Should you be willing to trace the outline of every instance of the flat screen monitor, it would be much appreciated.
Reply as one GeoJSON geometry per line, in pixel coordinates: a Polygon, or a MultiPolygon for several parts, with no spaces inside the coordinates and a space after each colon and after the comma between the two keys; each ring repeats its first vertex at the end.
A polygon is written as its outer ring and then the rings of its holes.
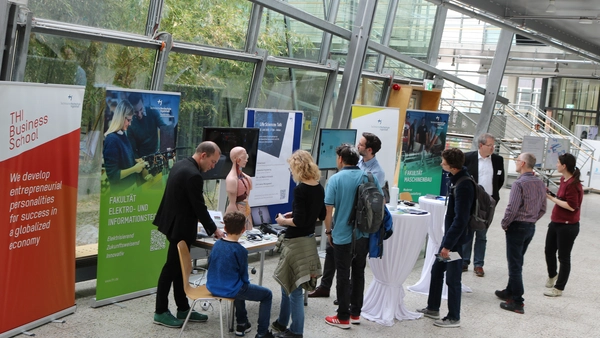
{"type": "Polygon", "coordinates": [[[320,132],[317,162],[318,167],[322,170],[337,169],[336,158],[336,148],[344,143],[355,145],[356,143],[356,139],[357,129],[328,129],[322,128],[320,132]]]}
{"type": "Polygon", "coordinates": [[[260,206],[256,207],[251,207],[251,215],[254,226],[258,226],[264,224],[272,224],[272,223],[268,208],[267,206],[260,206]]]}
{"type": "Polygon", "coordinates": [[[206,172],[202,173],[203,179],[225,179],[232,167],[232,162],[230,158],[230,152],[234,147],[239,146],[245,148],[248,154],[248,160],[243,172],[252,177],[255,176],[257,159],[258,148],[259,128],[240,128],[218,127],[203,127],[203,141],[213,141],[220,147],[221,151],[220,159],[213,169],[206,172]]]}

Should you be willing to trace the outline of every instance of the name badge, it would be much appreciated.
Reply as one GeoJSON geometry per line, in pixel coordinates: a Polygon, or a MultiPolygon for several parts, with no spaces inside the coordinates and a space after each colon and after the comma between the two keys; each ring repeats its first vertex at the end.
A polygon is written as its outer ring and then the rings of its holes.
{"type": "Polygon", "coordinates": [[[502,170],[498,170],[497,173],[497,175],[502,175],[502,170]]]}

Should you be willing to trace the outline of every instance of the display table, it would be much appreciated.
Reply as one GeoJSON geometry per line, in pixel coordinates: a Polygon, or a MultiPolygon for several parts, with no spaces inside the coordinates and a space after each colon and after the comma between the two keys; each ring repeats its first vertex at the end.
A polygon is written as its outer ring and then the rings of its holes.
{"type": "MultiPolygon", "coordinates": [[[[419,207],[424,210],[428,211],[432,215],[430,219],[430,223],[428,227],[428,239],[425,259],[420,279],[416,284],[408,287],[410,291],[428,295],[431,277],[431,268],[436,258],[435,255],[439,250],[444,234],[444,222],[446,206],[444,200],[432,199],[421,196],[419,199],[419,207]]],[[[443,284],[442,298],[447,299],[447,284],[443,284]]],[[[462,292],[472,292],[471,288],[462,284],[462,292]]]]}
{"type": "Polygon", "coordinates": [[[361,314],[365,319],[376,322],[385,326],[390,326],[394,325],[394,319],[403,320],[420,318],[421,314],[407,310],[403,301],[405,294],[403,283],[412,270],[425,240],[431,215],[428,213],[424,215],[400,214],[396,211],[392,211],[394,236],[383,242],[383,258],[367,259],[373,273],[373,280],[366,291],[361,314]]]}
{"type": "MultiPolygon", "coordinates": [[[[277,237],[272,235],[271,239],[267,240],[255,241],[240,241],[241,244],[247,249],[249,254],[251,253],[260,252],[260,261],[259,278],[258,285],[262,285],[263,276],[263,272],[265,252],[269,250],[274,249],[277,242],[277,237]]],[[[204,237],[196,240],[194,245],[203,249],[212,250],[214,245],[215,239],[211,237],[204,237]]]]}

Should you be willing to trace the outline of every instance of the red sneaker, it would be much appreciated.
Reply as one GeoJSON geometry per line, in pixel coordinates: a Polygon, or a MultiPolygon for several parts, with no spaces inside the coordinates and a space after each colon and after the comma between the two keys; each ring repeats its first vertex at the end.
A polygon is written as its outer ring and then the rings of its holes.
{"type": "Polygon", "coordinates": [[[337,315],[333,316],[327,316],[325,319],[326,323],[330,325],[338,327],[344,329],[349,329],[350,327],[350,320],[340,320],[337,315]]]}
{"type": "Polygon", "coordinates": [[[354,325],[360,325],[360,316],[355,316],[351,315],[350,318],[350,323],[354,325]]]}

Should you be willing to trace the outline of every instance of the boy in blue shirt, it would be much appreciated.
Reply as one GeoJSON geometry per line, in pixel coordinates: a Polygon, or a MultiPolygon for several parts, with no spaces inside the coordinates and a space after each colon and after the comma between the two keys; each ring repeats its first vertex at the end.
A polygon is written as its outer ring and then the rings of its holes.
{"type": "Polygon", "coordinates": [[[214,245],[208,261],[209,265],[206,287],[215,296],[231,298],[235,298],[234,304],[235,308],[237,325],[235,334],[240,337],[251,331],[251,325],[248,320],[245,304],[246,300],[260,302],[257,333],[256,338],[273,338],[272,332],[268,331],[272,300],[272,292],[267,288],[250,283],[248,273],[248,251],[238,241],[245,229],[246,216],[238,211],[227,213],[223,219],[227,236],[216,241],[214,245]]]}

